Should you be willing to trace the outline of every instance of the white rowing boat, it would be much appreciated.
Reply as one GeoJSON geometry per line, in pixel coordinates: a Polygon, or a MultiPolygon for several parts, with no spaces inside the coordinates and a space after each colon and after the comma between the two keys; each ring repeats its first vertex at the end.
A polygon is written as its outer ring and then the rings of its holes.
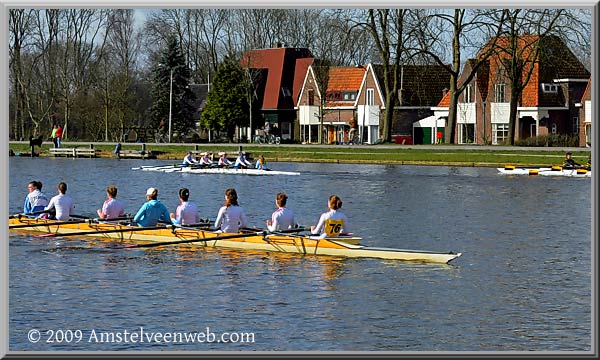
{"type": "Polygon", "coordinates": [[[300,173],[298,172],[282,171],[266,169],[238,168],[240,169],[221,167],[209,167],[203,168],[185,167],[181,169],[181,173],[206,174],[222,174],[245,175],[300,175],[300,173]]]}
{"type": "Polygon", "coordinates": [[[518,168],[512,165],[508,165],[503,168],[497,168],[497,169],[501,175],[520,175],[543,176],[552,176],[575,177],[591,177],[592,173],[591,170],[583,169],[565,169],[560,166],[547,167],[533,168],[518,168]]]}
{"type": "Polygon", "coordinates": [[[178,164],[174,165],[156,166],[144,166],[131,168],[132,170],[153,171],[158,171],[167,173],[176,172],[198,174],[221,174],[244,175],[300,175],[300,172],[283,171],[267,169],[241,168],[238,169],[229,167],[209,166],[185,166],[178,164]]]}

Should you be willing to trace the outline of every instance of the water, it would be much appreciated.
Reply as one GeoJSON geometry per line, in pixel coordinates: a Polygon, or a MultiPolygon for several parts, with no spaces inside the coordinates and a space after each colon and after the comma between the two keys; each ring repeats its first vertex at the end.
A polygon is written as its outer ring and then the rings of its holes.
{"type": "Polygon", "coordinates": [[[300,176],[246,176],[163,173],[130,170],[136,166],[168,163],[164,161],[97,159],[10,158],[10,213],[20,213],[28,181],[40,178],[48,195],[55,195],[58,181],[67,181],[78,214],[94,215],[105,199],[105,185],[116,184],[129,213],[134,213],[144,201],[146,187],[159,187],[159,197],[172,212],[178,203],[177,189],[187,186],[204,217],[215,218],[227,188],[235,187],[252,226],[262,226],[273,210],[276,192],[284,190],[301,226],[315,224],[331,193],[341,197],[353,231],[364,237],[364,244],[408,249],[463,252],[463,256],[448,265],[420,264],[372,259],[346,259],[183,247],[117,250],[104,248],[101,242],[72,238],[38,238],[10,232],[9,350],[25,350],[248,351],[591,351],[591,183],[590,178],[502,177],[490,168],[271,163],[278,170],[302,172],[300,176]],[[229,334],[229,342],[179,341],[183,333],[229,334]],[[34,343],[27,338],[34,329],[40,331],[40,340],[34,343]],[[151,342],[138,340],[152,335],[151,342]]]}

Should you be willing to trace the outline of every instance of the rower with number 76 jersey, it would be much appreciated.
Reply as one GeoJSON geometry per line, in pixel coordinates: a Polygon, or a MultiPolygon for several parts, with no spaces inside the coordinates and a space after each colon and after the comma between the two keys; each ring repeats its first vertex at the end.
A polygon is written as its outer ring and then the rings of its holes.
{"type": "Polygon", "coordinates": [[[326,237],[334,237],[342,234],[346,234],[350,233],[348,225],[348,218],[343,212],[339,210],[342,206],[342,200],[336,195],[331,195],[328,200],[328,205],[329,211],[322,214],[317,225],[315,226],[311,226],[311,233],[314,235],[318,235],[323,238],[326,237]]]}

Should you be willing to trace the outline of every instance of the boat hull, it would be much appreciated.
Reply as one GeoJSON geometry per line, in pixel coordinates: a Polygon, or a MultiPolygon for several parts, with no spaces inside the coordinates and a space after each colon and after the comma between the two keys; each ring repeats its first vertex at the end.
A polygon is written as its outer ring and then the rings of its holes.
{"type": "Polygon", "coordinates": [[[9,219],[9,226],[31,225],[31,227],[10,230],[14,231],[37,232],[57,235],[89,231],[91,233],[77,236],[87,236],[112,241],[131,241],[149,243],[168,243],[179,240],[186,241],[185,245],[204,247],[216,247],[246,250],[259,250],[268,252],[272,251],[308,255],[318,255],[359,258],[370,258],[437,263],[447,263],[461,255],[461,253],[442,253],[426,251],[419,251],[385,248],[379,248],[357,245],[361,238],[351,237],[344,239],[322,239],[299,235],[270,234],[260,235],[255,234],[233,239],[211,239],[221,236],[234,235],[227,233],[218,233],[205,230],[195,229],[167,228],[137,231],[125,231],[109,233],[93,233],[97,231],[118,230],[127,229],[126,225],[99,223],[58,224],[54,221],[49,220],[22,218],[9,219]],[[195,239],[199,241],[189,241],[195,239]]]}
{"type": "Polygon", "coordinates": [[[529,175],[552,176],[575,177],[591,177],[592,175],[591,170],[574,169],[570,169],[554,170],[551,168],[497,168],[499,174],[506,175],[529,175]]]}
{"type": "Polygon", "coordinates": [[[176,172],[198,174],[220,174],[243,175],[253,175],[257,176],[268,175],[292,175],[290,176],[300,175],[299,172],[268,170],[249,168],[239,168],[239,169],[224,167],[201,167],[193,166],[171,165],[167,165],[163,166],[144,166],[132,168],[132,170],[152,171],[167,172],[165,173],[176,172]]]}

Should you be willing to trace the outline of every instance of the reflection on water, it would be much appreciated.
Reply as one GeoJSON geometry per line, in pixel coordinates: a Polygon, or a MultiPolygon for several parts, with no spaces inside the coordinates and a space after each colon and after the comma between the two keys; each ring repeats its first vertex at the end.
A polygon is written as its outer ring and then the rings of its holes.
{"type": "Polygon", "coordinates": [[[450,265],[419,264],[371,259],[348,259],[182,246],[141,249],[113,249],[108,241],[89,238],[37,238],[21,233],[10,233],[9,350],[123,350],[238,351],[242,350],[463,351],[589,351],[591,347],[590,265],[591,216],[590,179],[503,177],[488,168],[273,163],[272,168],[302,172],[300,176],[259,176],[203,175],[133,171],[131,167],[165,162],[103,159],[10,159],[10,213],[20,212],[28,180],[42,179],[46,193],[53,194],[58,181],[66,181],[79,214],[94,214],[105,198],[104,188],[113,182],[131,213],[143,203],[146,187],[159,187],[159,197],[170,210],[176,208],[178,188],[188,187],[203,216],[214,218],[223,201],[224,189],[235,187],[252,226],[261,226],[275,208],[273,202],[276,192],[285,191],[301,225],[313,225],[326,207],[327,197],[334,193],[341,197],[352,228],[368,245],[398,248],[463,252],[463,256],[450,265]],[[209,328],[215,332],[255,332],[255,343],[111,343],[31,343],[26,339],[29,329],[58,329],[67,326],[84,330],[113,331],[143,327],[149,331],[194,331],[209,328]]]}

